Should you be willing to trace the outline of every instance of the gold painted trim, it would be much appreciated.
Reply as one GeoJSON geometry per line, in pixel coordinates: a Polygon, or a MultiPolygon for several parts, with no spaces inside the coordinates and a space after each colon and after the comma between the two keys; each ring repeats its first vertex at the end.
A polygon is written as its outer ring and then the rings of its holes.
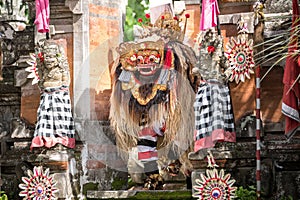
{"type": "Polygon", "coordinates": [[[156,96],[157,92],[157,90],[165,91],[167,90],[167,86],[165,85],[154,85],[152,89],[152,91],[150,95],[145,99],[141,97],[139,91],[138,92],[139,88],[139,85],[138,87],[134,87],[131,91],[133,96],[138,102],[139,104],[144,105],[148,104],[150,100],[151,100],[156,96]]]}

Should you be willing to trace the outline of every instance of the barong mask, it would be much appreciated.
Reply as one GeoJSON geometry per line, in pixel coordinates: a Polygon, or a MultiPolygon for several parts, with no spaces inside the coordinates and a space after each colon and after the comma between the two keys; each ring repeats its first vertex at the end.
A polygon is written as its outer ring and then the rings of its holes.
{"type": "MultiPolygon", "coordinates": [[[[120,55],[120,62],[122,65],[122,69],[129,72],[133,72],[136,79],[143,82],[143,78],[150,80],[146,77],[157,77],[162,67],[163,60],[164,46],[164,42],[161,40],[157,40],[159,41],[151,42],[133,43],[121,44],[118,50],[120,55]]],[[[151,81],[155,83],[155,79],[151,81]]]]}
{"type": "Polygon", "coordinates": [[[163,63],[164,43],[161,39],[160,41],[152,42],[132,43],[121,45],[119,49],[120,57],[121,68],[122,70],[120,79],[122,82],[122,90],[131,90],[133,97],[142,105],[146,105],[151,100],[155,97],[157,90],[165,90],[167,87],[160,87],[154,86],[157,84],[159,76],[162,73],[163,63]],[[144,84],[144,89],[142,90],[139,88],[144,84]]]}

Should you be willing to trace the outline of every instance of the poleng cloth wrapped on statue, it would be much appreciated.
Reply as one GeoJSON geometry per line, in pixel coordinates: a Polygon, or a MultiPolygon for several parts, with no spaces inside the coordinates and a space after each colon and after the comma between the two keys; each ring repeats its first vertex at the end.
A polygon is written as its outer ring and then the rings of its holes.
{"type": "Polygon", "coordinates": [[[69,90],[67,86],[63,86],[58,88],[48,88],[44,89],[42,95],[41,93],[40,105],[37,112],[38,117],[34,137],[32,141],[31,148],[44,146],[49,148],[59,143],[71,148],[75,148],[75,131],[74,122],[71,111],[71,106],[69,94],[69,90]]]}
{"type": "Polygon", "coordinates": [[[233,113],[230,100],[230,96],[228,87],[222,83],[216,80],[210,80],[200,84],[199,89],[196,95],[196,99],[194,104],[195,114],[195,126],[196,128],[194,138],[195,139],[194,150],[196,152],[201,149],[214,147],[218,141],[236,142],[235,135],[234,122],[233,113]]]}

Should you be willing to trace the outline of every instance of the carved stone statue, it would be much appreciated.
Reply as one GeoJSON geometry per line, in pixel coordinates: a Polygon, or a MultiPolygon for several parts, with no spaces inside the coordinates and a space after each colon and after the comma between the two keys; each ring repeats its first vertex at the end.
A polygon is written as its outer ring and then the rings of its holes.
{"type": "Polygon", "coordinates": [[[70,148],[75,148],[75,131],[74,122],[71,110],[71,104],[69,94],[69,85],[70,81],[69,70],[69,66],[63,48],[54,41],[50,40],[46,40],[38,44],[36,48],[36,58],[36,62],[31,62],[32,66],[27,71],[32,71],[30,78],[34,78],[38,84],[41,91],[41,95],[40,104],[37,113],[37,123],[35,128],[34,137],[32,141],[31,148],[44,146],[49,148],[54,146],[58,143],[70,148]]]}
{"type": "Polygon", "coordinates": [[[217,142],[235,142],[236,140],[233,111],[231,104],[231,99],[224,72],[227,66],[226,63],[227,61],[224,55],[222,37],[217,32],[214,27],[199,33],[196,42],[199,53],[199,59],[198,66],[193,69],[193,73],[201,78],[195,100],[194,104],[195,118],[195,137],[194,150],[196,154],[192,153],[188,154],[190,159],[198,157],[198,158],[203,159],[210,148],[214,148],[217,142]]]}

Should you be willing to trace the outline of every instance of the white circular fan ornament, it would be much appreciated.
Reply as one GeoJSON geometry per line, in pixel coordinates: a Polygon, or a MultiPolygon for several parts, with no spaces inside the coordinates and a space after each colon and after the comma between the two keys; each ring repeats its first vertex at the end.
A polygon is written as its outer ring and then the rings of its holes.
{"type": "Polygon", "coordinates": [[[37,84],[39,82],[40,78],[38,74],[38,70],[37,66],[36,55],[33,53],[30,54],[30,59],[26,61],[30,66],[25,69],[25,71],[29,72],[30,74],[26,77],[34,80],[32,80],[32,85],[37,84]]]}
{"type": "Polygon", "coordinates": [[[225,74],[229,81],[231,81],[231,82],[235,80],[236,83],[239,83],[239,81],[244,82],[246,78],[250,79],[250,74],[254,74],[254,70],[253,70],[255,66],[253,55],[253,40],[248,38],[246,33],[238,35],[236,39],[232,37],[229,42],[226,46],[227,50],[225,54],[229,62],[229,67],[226,69],[225,74]]]}
{"type": "Polygon", "coordinates": [[[225,174],[223,169],[221,169],[219,173],[218,170],[214,168],[215,169],[207,169],[206,171],[206,175],[202,173],[200,179],[195,180],[196,184],[193,188],[197,191],[193,194],[193,198],[194,196],[200,200],[230,200],[235,198],[235,193],[236,187],[232,187],[235,182],[236,181],[232,179],[230,180],[231,175],[229,174],[225,174]]]}
{"type": "Polygon", "coordinates": [[[28,170],[28,176],[30,177],[22,177],[22,179],[23,183],[19,184],[19,188],[23,190],[19,193],[19,197],[23,197],[23,200],[56,200],[57,198],[55,195],[59,190],[55,187],[56,183],[54,180],[52,175],[50,175],[49,168],[47,168],[44,172],[42,166],[35,166],[33,170],[34,171],[28,170]]]}
{"type": "Polygon", "coordinates": [[[237,188],[232,186],[235,182],[234,178],[230,180],[231,176],[230,174],[225,174],[224,169],[222,169],[219,171],[215,168],[219,166],[216,163],[212,153],[208,151],[207,159],[208,163],[206,174],[202,173],[201,174],[199,179],[195,179],[195,186],[193,186],[193,187],[195,191],[193,195],[193,197],[198,198],[198,200],[230,200],[235,199],[235,192],[237,188]]]}

